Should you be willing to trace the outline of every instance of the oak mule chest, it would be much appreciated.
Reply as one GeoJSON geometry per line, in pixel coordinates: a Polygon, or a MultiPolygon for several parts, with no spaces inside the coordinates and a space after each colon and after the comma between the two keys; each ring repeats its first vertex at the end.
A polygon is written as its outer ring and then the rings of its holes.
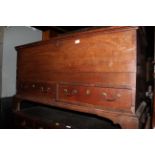
{"type": "Polygon", "coordinates": [[[102,28],[92,29],[85,31],[71,33],[52,38],[47,41],[43,41],[16,47],[18,56],[17,69],[17,91],[14,102],[14,111],[20,111],[20,103],[22,100],[26,100],[61,108],[92,114],[112,120],[114,124],[118,124],[123,128],[140,128],[142,122],[141,117],[145,118],[144,113],[143,113],[147,107],[145,104],[141,104],[145,95],[145,38],[140,27],[108,27],[102,28]]]}

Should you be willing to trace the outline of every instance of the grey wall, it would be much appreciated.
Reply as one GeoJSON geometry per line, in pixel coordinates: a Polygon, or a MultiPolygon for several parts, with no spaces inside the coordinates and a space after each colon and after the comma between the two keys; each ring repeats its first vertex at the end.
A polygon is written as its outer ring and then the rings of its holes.
{"type": "Polygon", "coordinates": [[[2,89],[2,64],[3,50],[3,37],[4,27],[1,26],[0,29],[0,95],[1,97],[2,89]]]}
{"type": "Polygon", "coordinates": [[[38,30],[27,27],[22,26],[18,27],[18,26],[16,27],[5,27],[4,31],[3,48],[3,52],[2,71],[2,92],[1,97],[9,97],[15,95],[16,91],[16,70],[17,54],[16,50],[13,48],[16,46],[33,42],[38,41],[40,41],[42,38],[42,32],[38,30]]]}

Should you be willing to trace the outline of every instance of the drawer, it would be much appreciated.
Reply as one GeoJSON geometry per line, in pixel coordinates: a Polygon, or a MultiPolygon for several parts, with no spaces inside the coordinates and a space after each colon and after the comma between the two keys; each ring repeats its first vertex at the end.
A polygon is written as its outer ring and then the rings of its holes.
{"type": "Polygon", "coordinates": [[[56,92],[56,84],[52,83],[54,84],[42,82],[22,82],[18,84],[18,90],[17,94],[22,96],[23,97],[24,97],[33,101],[49,102],[53,101],[54,98],[55,100],[56,92]]]}
{"type": "Polygon", "coordinates": [[[58,96],[58,100],[62,102],[67,102],[75,104],[86,105],[90,104],[92,105],[96,105],[113,109],[130,110],[131,105],[132,101],[132,90],[126,89],[108,88],[99,87],[87,86],[71,85],[61,84],[60,86],[59,84],[58,96]]]}

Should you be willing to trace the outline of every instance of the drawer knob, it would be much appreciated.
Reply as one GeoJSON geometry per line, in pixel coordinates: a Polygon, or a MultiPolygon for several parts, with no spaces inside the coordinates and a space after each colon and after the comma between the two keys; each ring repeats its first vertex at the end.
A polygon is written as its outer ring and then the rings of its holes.
{"type": "Polygon", "coordinates": [[[86,91],[86,95],[90,95],[90,90],[88,88],[86,91]]]}
{"type": "Polygon", "coordinates": [[[72,92],[72,95],[74,95],[78,93],[78,90],[74,89],[72,92]]]}
{"type": "Polygon", "coordinates": [[[66,93],[67,95],[68,91],[67,89],[62,90],[65,92],[63,93],[66,93]]]}
{"type": "Polygon", "coordinates": [[[47,91],[48,93],[51,89],[49,86],[47,89],[47,91]]]}
{"type": "Polygon", "coordinates": [[[117,94],[117,97],[120,98],[121,96],[121,94],[117,94]]]}
{"type": "Polygon", "coordinates": [[[68,91],[68,89],[65,89],[63,90],[65,95],[67,96],[70,95],[68,91]]]}
{"type": "Polygon", "coordinates": [[[41,87],[41,91],[43,92],[44,91],[44,87],[41,87]]]}
{"type": "Polygon", "coordinates": [[[107,96],[107,93],[103,92],[102,95],[103,96],[107,96]]]}
{"type": "Polygon", "coordinates": [[[35,88],[35,84],[34,85],[33,83],[32,88],[35,88]]]}

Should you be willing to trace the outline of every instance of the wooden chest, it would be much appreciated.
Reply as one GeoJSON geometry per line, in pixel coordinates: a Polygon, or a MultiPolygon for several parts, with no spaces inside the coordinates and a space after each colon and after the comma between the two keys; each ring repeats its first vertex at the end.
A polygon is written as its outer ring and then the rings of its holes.
{"type": "Polygon", "coordinates": [[[100,28],[86,31],[67,34],[53,38],[48,41],[43,41],[21,46],[15,47],[18,52],[17,75],[17,88],[16,101],[27,100],[62,108],[93,114],[110,119],[115,123],[120,124],[122,128],[139,128],[140,124],[140,118],[135,114],[144,96],[145,92],[145,45],[144,36],[140,28],[136,27],[109,27],[107,28],[100,28]]]}

